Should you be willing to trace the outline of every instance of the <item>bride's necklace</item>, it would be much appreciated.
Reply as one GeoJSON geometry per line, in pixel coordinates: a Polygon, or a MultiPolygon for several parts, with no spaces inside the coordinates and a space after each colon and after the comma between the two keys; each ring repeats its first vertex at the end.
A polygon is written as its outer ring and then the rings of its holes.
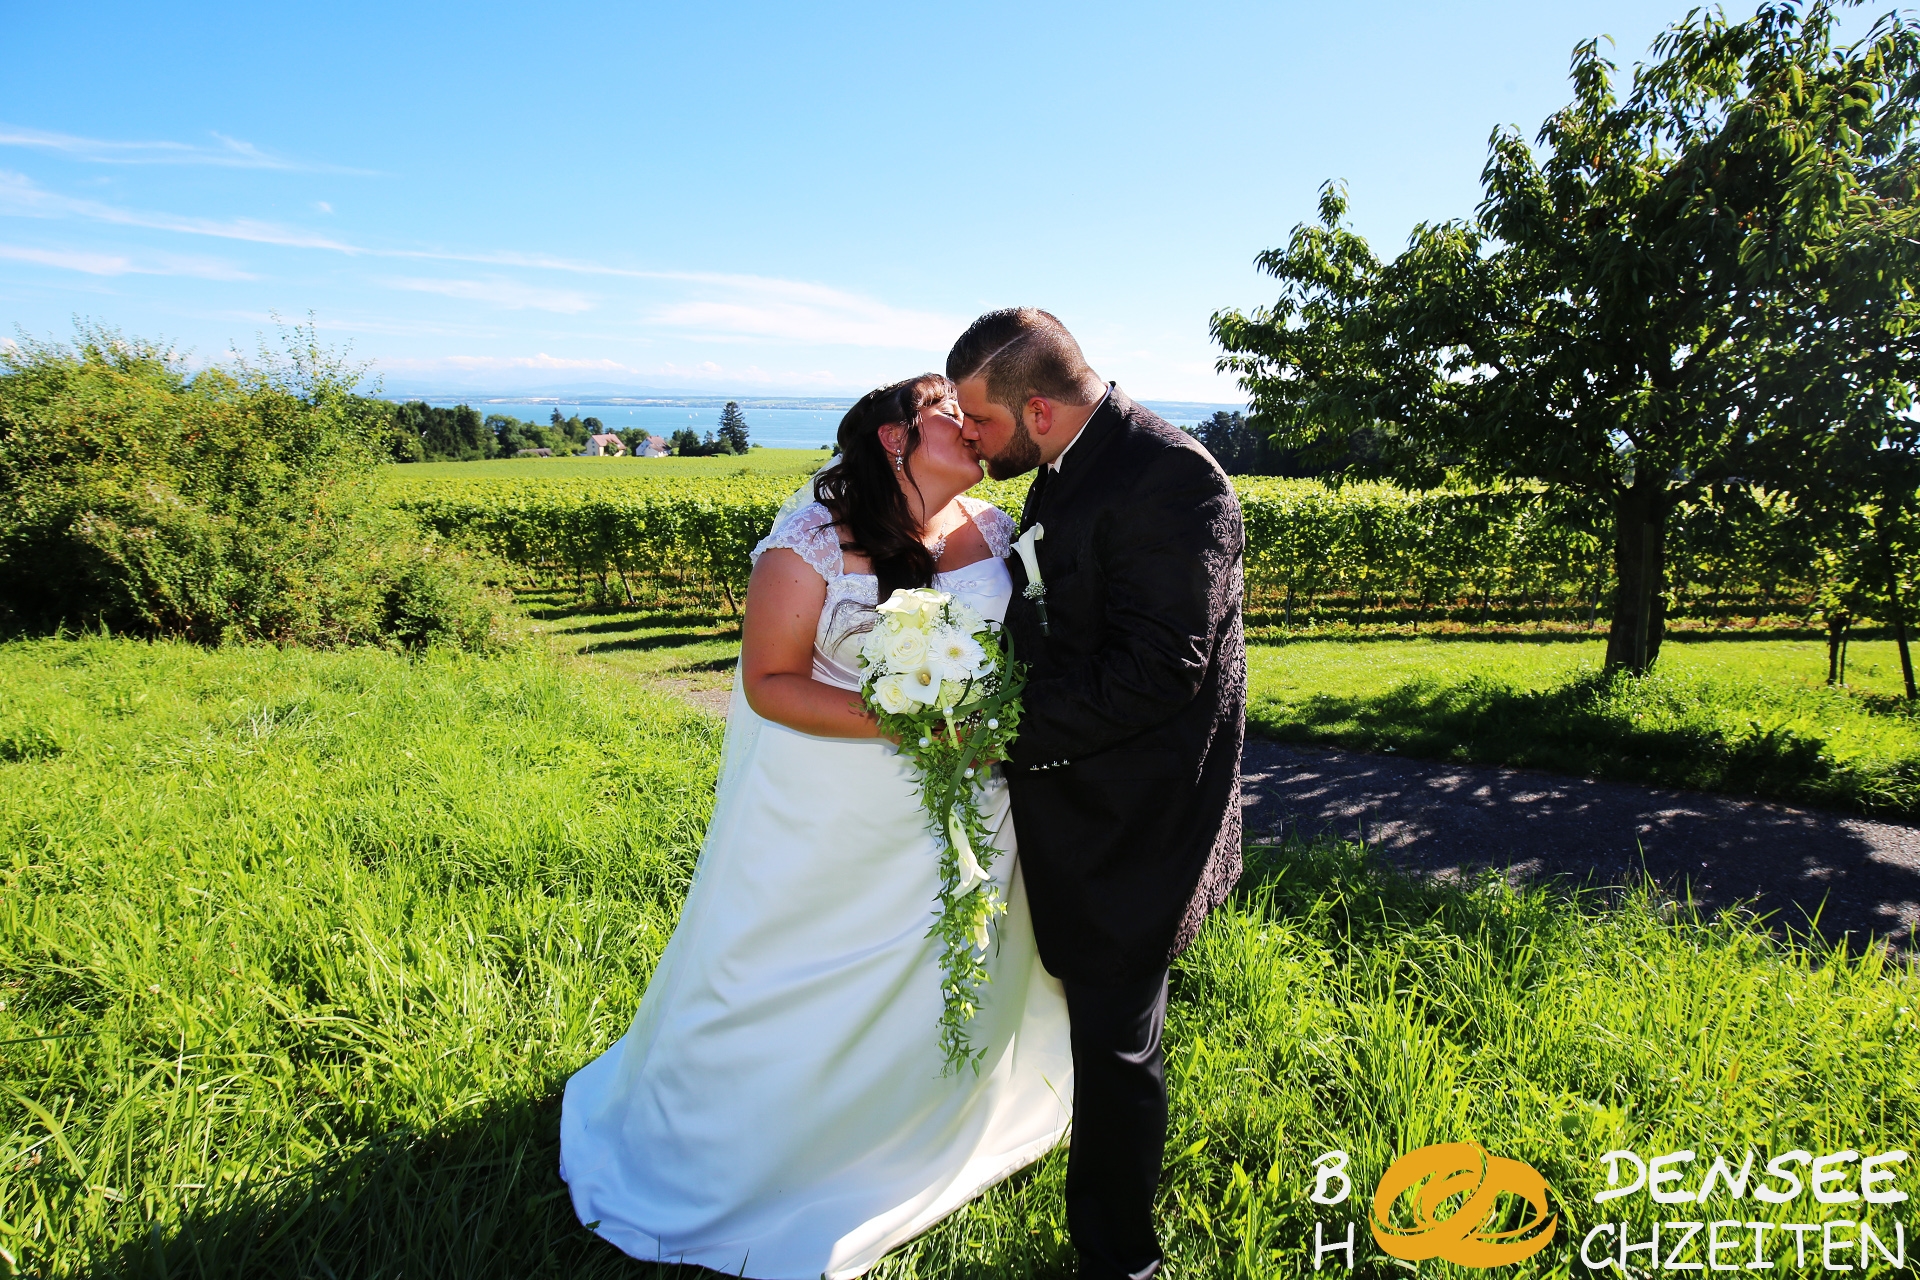
{"type": "MultiPolygon", "coordinates": [[[[924,544],[936,563],[943,555],[947,545],[949,537],[960,528],[961,524],[957,524],[952,528],[924,544]]],[[[962,524],[966,523],[963,517],[962,524]]]]}

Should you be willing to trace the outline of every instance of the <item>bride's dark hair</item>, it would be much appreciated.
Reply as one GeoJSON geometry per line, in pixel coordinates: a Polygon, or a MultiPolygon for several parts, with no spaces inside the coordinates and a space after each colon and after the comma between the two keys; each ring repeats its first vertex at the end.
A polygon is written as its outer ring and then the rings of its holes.
{"type": "Polygon", "coordinates": [[[911,461],[920,443],[919,414],[924,407],[951,402],[956,394],[952,383],[941,375],[929,373],[868,392],[844,416],[837,431],[840,463],[817,474],[814,484],[815,498],[829,511],[840,534],[842,548],[863,554],[870,560],[878,580],[878,601],[886,601],[895,589],[931,586],[936,560],[922,540],[924,532],[912,516],[906,497],[895,477],[894,458],[877,435],[881,427],[895,423],[907,428],[900,471],[917,490],[911,461]]]}

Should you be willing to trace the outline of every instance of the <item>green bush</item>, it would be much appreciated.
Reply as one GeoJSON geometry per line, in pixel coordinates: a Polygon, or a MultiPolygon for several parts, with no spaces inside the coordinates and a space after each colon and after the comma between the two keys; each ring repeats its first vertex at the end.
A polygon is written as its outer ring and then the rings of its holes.
{"type": "Polygon", "coordinates": [[[452,643],[473,649],[494,643],[499,612],[474,557],[440,542],[374,499],[376,468],[390,428],[391,407],[351,394],[358,375],[319,347],[308,330],[293,329],[288,354],[192,372],[173,351],[99,329],[83,328],[72,346],[31,342],[0,353],[0,627],[16,632],[79,628],[216,643],[236,639],[319,645],[452,643]]]}

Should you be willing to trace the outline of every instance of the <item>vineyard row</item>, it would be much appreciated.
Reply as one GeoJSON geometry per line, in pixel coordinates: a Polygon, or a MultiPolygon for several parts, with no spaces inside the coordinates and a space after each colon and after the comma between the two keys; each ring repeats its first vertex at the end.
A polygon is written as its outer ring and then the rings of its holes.
{"type": "MultiPolygon", "coordinates": [[[[1613,573],[1607,528],[1525,492],[1405,492],[1374,484],[1335,489],[1313,482],[1255,479],[1239,482],[1247,539],[1248,612],[1262,622],[1294,627],[1324,620],[1399,617],[1594,619],[1608,609],[1613,573]]],[[[569,585],[601,599],[702,598],[737,610],[750,568],[750,552],[793,487],[792,477],[742,477],[724,480],[665,480],[610,487],[486,482],[397,495],[397,503],[446,537],[475,540],[541,585],[569,585]]],[[[1673,515],[1667,537],[1669,616],[1708,619],[1807,612],[1820,592],[1818,551],[1793,534],[1782,509],[1748,493],[1732,504],[1685,506],[1673,515]]],[[[985,484],[974,492],[1017,513],[1026,484],[985,484]]]]}

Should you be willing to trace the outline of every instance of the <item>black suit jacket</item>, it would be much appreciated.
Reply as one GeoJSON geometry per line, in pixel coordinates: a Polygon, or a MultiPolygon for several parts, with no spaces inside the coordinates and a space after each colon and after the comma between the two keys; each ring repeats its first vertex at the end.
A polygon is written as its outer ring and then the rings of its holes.
{"type": "Polygon", "coordinates": [[[1242,868],[1239,787],[1246,681],[1241,615],[1244,542],[1238,496],[1216,462],[1192,437],[1132,402],[1115,387],[1074,441],[1057,474],[1043,467],[1029,492],[1020,527],[1045,526],[1037,551],[1051,633],[1043,637],[1020,559],[1009,561],[1016,591],[1005,621],[1018,657],[1031,667],[1022,720],[1007,769],[1019,851],[1041,958],[1054,976],[1086,982],[1115,981],[1151,973],[1191,941],[1205,915],[1229,894],[1242,868]]]}

